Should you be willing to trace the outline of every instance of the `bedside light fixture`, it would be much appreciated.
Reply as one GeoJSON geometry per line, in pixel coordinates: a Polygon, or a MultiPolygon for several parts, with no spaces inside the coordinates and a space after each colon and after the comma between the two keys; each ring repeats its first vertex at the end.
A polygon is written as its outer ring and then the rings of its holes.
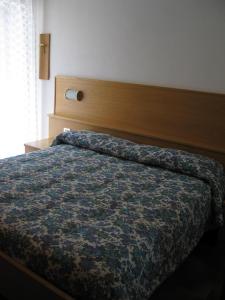
{"type": "Polygon", "coordinates": [[[64,96],[65,96],[65,99],[71,101],[81,101],[83,97],[83,93],[80,91],[78,91],[74,89],[67,89],[64,96]]]}

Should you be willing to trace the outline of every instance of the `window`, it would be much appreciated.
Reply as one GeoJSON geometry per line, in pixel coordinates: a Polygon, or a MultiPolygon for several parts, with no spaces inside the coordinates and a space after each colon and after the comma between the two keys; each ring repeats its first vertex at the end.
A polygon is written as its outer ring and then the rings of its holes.
{"type": "Polygon", "coordinates": [[[37,139],[39,133],[38,118],[38,110],[37,91],[36,68],[35,25],[32,0],[0,0],[0,158],[16,155],[24,152],[23,143],[37,139]]]}

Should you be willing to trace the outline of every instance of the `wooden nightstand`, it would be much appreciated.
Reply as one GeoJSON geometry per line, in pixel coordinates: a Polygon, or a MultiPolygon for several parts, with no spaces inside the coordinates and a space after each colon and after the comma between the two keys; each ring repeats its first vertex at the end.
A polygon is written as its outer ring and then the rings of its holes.
{"type": "Polygon", "coordinates": [[[52,145],[53,138],[47,138],[49,139],[44,139],[32,142],[26,143],[24,144],[25,148],[25,153],[27,153],[40,150],[50,147],[51,143],[52,145]]]}

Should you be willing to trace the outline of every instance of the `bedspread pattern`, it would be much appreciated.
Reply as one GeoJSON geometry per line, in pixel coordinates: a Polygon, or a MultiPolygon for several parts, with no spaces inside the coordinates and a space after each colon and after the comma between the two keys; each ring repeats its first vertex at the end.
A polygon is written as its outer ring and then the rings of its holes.
{"type": "Polygon", "coordinates": [[[212,160],[179,151],[139,145],[102,134],[90,132],[69,132],[59,135],[54,143],[55,147],[42,151],[0,161],[0,249],[72,295],[78,299],[148,299],[155,289],[179,264],[190,252],[203,234],[208,218],[212,211],[216,225],[222,223],[222,202],[224,183],[223,168],[212,160]]]}
{"type": "Polygon", "coordinates": [[[206,158],[205,156],[193,154],[181,150],[162,148],[156,146],[152,146],[136,144],[130,141],[113,137],[107,134],[102,134],[85,131],[73,132],[69,132],[60,134],[52,144],[55,145],[65,143],[93,150],[102,153],[149,165],[158,167],[195,177],[203,180],[211,185],[213,200],[213,207],[215,219],[215,223],[218,225],[223,225],[222,203],[224,199],[225,191],[225,178],[223,166],[215,160],[206,158]]]}

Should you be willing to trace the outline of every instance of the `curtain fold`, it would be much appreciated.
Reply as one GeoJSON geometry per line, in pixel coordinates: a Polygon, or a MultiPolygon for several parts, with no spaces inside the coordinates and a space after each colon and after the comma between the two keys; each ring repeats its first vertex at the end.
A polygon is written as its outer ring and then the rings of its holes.
{"type": "Polygon", "coordinates": [[[24,142],[31,141],[37,139],[38,135],[38,109],[36,85],[36,68],[35,25],[33,13],[33,5],[32,0],[0,0],[0,134],[1,138],[0,143],[0,158],[16,155],[24,152],[24,142]]]}

